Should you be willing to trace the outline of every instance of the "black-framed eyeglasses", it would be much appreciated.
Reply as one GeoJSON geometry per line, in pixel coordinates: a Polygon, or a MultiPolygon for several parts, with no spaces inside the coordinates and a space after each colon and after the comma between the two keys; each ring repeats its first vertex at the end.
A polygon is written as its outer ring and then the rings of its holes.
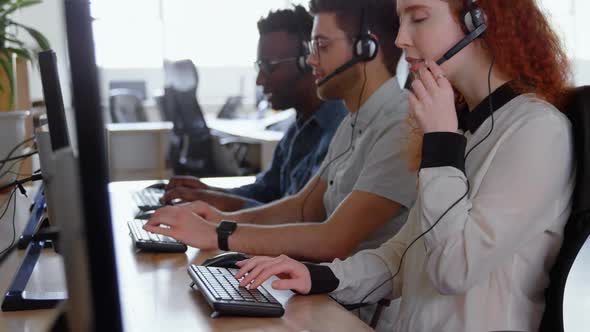
{"type": "Polygon", "coordinates": [[[261,72],[266,75],[270,75],[273,71],[275,71],[278,65],[284,63],[290,62],[294,62],[298,60],[298,57],[291,57],[289,58],[280,59],[272,60],[258,60],[254,63],[256,70],[261,72]]]}
{"type": "Polygon", "coordinates": [[[336,41],[340,41],[344,40],[353,41],[353,38],[347,37],[330,38],[320,37],[314,37],[311,41],[307,42],[308,51],[310,55],[319,59],[320,53],[328,48],[332,43],[336,41]]]}

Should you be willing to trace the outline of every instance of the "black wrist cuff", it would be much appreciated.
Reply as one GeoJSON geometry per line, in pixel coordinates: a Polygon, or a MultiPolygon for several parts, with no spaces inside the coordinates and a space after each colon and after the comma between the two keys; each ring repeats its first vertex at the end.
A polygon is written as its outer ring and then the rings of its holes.
{"type": "Polygon", "coordinates": [[[328,266],[309,263],[303,263],[308,269],[310,273],[312,286],[309,295],[316,294],[325,293],[329,293],[333,291],[337,288],[339,284],[339,280],[335,276],[331,269],[328,266]]]}
{"type": "Polygon", "coordinates": [[[420,169],[429,168],[450,166],[456,168],[465,173],[465,162],[464,157],[466,146],[466,138],[461,134],[449,132],[433,132],[424,135],[422,149],[422,159],[420,169]]]}

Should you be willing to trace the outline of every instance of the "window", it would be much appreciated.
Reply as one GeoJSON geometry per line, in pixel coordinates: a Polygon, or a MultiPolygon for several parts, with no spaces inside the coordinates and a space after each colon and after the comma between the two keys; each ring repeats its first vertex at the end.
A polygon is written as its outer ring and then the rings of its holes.
{"type": "Polygon", "coordinates": [[[234,0],[218,0],[214,1],[196,0],[167,0],[163,2],[163,13],[165,44],[165,58],[170,59],[190,58],[199,66],[251,67],[256,58],[256,47],[258,39],[257,21],[271,10],[281,6],[277,6],[277,0],[258,0],[254,1],[234,0]]]}
{"type": "Polygon", "coordinates": [[[307,6],[308,0],[291,1],[265,0],[247,1],[239,0],[93,0],[91,4],[95,37],[97,61],[99,66],[109,68],[144,68],[161,67],[164,59],[191,59],[199,66],[251,67],[256,58],[256,45],[258,38],[256,22],[271,10],[290,6],[291,2],[307,6]]]}
{"type": "Polygon", "coordinates": [[[160,16],[160,0],[96,0],[91,2],[91,9],[94,20],[93,25],[96,50],[97,64],[102,67],[111,68],[140,68],[161,67],[163,59],[163,43],[162,22],[160,16]]]}

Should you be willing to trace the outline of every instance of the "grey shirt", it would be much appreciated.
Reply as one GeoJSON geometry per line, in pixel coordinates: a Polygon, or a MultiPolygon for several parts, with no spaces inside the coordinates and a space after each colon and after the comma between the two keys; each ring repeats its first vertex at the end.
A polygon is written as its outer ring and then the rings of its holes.
{"type": "Polygon", "coordinates": [[[407,97],[400,88],[396,79],[392,78],[385,83],[365,102],[357,113],[350,114],[342,122],[336,132],[319,172],[321,179],[329,184],[324,196],[324,204],[327,215],[331,215],[350,193],[358,191],[374,194],[398,203],[403,207],[385,225],[372,234],[356,248],[355,252],[364,249],[375,248],[393,236],[405,222],[410,208],[416,198],[416,173],[409,171],[406,157],[404,153],[407,140],[409,127],[406,121],[408,109],[407,97]]]}

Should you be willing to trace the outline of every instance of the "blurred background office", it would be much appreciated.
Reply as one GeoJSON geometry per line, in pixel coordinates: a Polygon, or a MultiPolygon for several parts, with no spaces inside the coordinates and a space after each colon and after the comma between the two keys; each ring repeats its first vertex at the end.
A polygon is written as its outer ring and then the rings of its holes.
{"type": "MultiPolygon", "coordinates": [[[[176,170],[189,172],[205,162],[196,157],[180,165],[178,160],[193,155],[195,151],[182,151],[182,140],[191,138],[184,132],[176,135],[177,156],[170,162],[170,150],[176,148],[170,141],[178,125],[166,110],[164,96],[167,88],[174,85],[175,64],[186,68],[178,70],[185,75],[194,66],[195,75],[178,78],[182,84],[189,84],[198,106],[215,144],[229,148],[209,153],[218,161],[206,161],[228,167],[210,175],[242,175],[251,174],[265,168],[272,158],[272,152],[276,143],[282,136],[281,129],[273,131],[270,124],[283,120],[288,122],[293,113],[280,114],[275,119],[272,112],[263,113],[268,107],[255,83],[257,74],[252,63],[256,60],[258,34],[256,22],[271,10],[288,7],[294,4],[308,5],[308,0],[99,0],[91,1],[97,62],[99,67],[102,102],[105,118],[111,123],[108,128],[110,166],[112,180],[165,178],[176,170]],[[191,60],[179,64],[177,60],[191,60]],[[242,119],[237,122],[228,118],[242,119]]],[[[586,32],[590,30],[590,22],[584,14],[590,12],[590,2],[586,0],[537,0],[551,18],[565,45],[573,64],[575,85],[590,84],[590,44],[586,42],[586,32]]],[[[57,53],[65,105],[71,122],[71,101],[67,63],[62,1],[45,0],[42,4],[22,10],[16,14],[19,21],[43,31],[57,53]]],[[[42,91],[38,71],[34,69],[29,71],[32,100],[42,99],[42,91]]]]}

